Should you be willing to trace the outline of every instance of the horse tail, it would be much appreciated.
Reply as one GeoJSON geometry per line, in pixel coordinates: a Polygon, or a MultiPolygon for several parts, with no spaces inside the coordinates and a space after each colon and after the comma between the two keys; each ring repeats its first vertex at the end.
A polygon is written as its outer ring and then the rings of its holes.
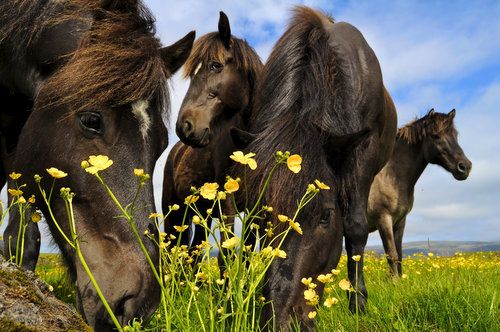
{"type": "Polygon", "coordinates": [[[352,112],[350,86],[347,75],[343,71],[343,61],[335,46],[332,46],[329,29],[333,27],[334,22],[332,18],[323,13],[304,6],[296,6],[293,11],[293,17],[286,32],[280,39],[274,48],[265,67],[262,80],[262,85],[259,90],[260,97],[256,105],[257,113],[256,117],[268,122],[268,116],[261,117],[262,112],[272,111],[276,117],[284,112],[298,112],[299,119],[318,128],[321,132],[337,136],[347,135],[363,130],[362,123],[359,112],[352,112]]]}

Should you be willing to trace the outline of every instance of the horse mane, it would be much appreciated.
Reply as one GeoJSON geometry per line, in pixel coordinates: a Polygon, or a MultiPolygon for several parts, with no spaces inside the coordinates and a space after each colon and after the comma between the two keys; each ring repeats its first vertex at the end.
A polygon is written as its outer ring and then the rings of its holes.
{"type": "Polygon", "coordinates": [[[414,144],[420,142],[428,136],[432,134],[437,134],[444,131],[454,127],[453,122],[447,114],[434,112],[431,109],[426,115],[419,119],[417,118],[413,121],[398,129],[397,134],[397,139],[401,139],[405,141],[410,144],[414,144]]]}
{"type": "MultiPolygon", "coordinates": [[[[249,150],[257,154],[258,171],[249,173],[248,182],[261,187],[275,163],[269,152],[289,150],[302,156],[303,162],[303,170],[297,174],[292,173],[284,167],[279,169],[272,180],[266,193],[266,204],[270,204],[279,213],[286,213],[302,196],[307,185],[317,178],[333,187],[346,186],[346,184],[328,183],[337,177],[329,164],[323,147],[330,135],[343,135],[361,130],[361,122],[350,110],[349,88],[346,75],[342,69],[342,60],[329,44],[329,35],[325,28],[332,24],[333,20],[326,15],[306,7],[295,7],[294,16],[286,32],[276,44],[265,66],[260,81],[256,103],[256,110],[250,128],[251,132],[257,133],[257,138],[249,145],[249,150]]],[[[314,199],[307,211],[315,211],[319,206],[320,200],[314,199]]]]}
{"type": "MultiPolygon", "coordinates": [[[[101,8],[99,0],[50,1],[12,0],[7,2],[12,8],[7,13],[12,16],[6,21],[14,24],[0,31],[0,40],[5,39],[8,33],[23,34],[20,40],[23,48],[27,49],[45,27],[57,25],[70,21],[79,21],[90,25],[90,29],[82,34],[78,48],[73,52],[65,56],[67,62],[44,82],[35,107],[43,108],[69,106],[73,113],[98,106],[117,107],[127,105],[142,99],[150,100],[161,111],[168,115],[168,91],[167,78],[171,76],[161,57],[160,51],[161,43],[154,35],[154,19],[146,7],[140,1],[137,10],[133,12],[107,11],[101,8]],[[15,18],[19,16],[19,8],[26,10],[17,23],[15,18]],[[27,27],[32,27],[24,32],[16,32],[27,27]]],[[[0,8],[4,7],[8,8],[5,3],[0,8]]],[[[0,19],[5,19],[6,13],[0,19]]]]}

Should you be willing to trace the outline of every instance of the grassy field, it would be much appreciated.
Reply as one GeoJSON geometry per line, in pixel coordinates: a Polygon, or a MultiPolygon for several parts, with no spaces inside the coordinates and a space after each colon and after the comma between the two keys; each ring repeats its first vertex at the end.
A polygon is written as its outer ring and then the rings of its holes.
{"type": "MultiPolygon", "coordinates": [[[[366,263],[366,279],[369,292],[369,303],[367,313],[358,317],[348,312],[346,294],[338,286],[339,281],[346,277],[345,266],[347,257],[343,256],[338,269],[342,271],[332,282],[326,285],[329,290],[328,298],[335,297],[340,301],[327,309],[322,299],[317,307],[316,325],[319,331],[405,331],[500,331],[500,253],[490,253],[456,254],[451,257],[441,257],[416,254],[404,260],[404,277],[399,279],[394,279],[389,276],[385,259],[379,255],[369,254],[366,263]]],[[[42,255],[37,271],[42,278],[54,287],[54,291],[57,296],[68,303],[74,303],[74,291],[65,276],[64,269],[57,255],[42,255]]],[[[148,326],[148,330],[157,330],[157,325],[163,323],[154,321],[148,326]]],[[[198,297],[199,303],[203,303],[203,288],[198,297]]],[[[200,326],[193,326],[193,330],[200,330],[200,326]]]]}

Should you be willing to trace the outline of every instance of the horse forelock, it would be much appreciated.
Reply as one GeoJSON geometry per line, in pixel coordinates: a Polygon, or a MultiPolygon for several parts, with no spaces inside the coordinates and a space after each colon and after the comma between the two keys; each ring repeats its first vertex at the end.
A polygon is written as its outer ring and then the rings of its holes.
{"type": "Polygon", "coordinates": [[[137,11],[129,13],[107,11],[101,8],[100,2],[95,0],[51,1],[12,0],[0,5],[0,10],[8,5],[14,7],[4,15],[0,14],[0,42],[4,39],[17,37],[22,45],[17,48],[26,50],[39,35],[44,28],[75,20],[89,23],[90,29],[82,34],[78,48],[73,52],[65,56],[66,61],[53,75],[46,79],[39,92],[35,108],[47,109],[57,107],[66,107],[69,111],[76,112],[101,106],[114,107],[129,105],[140,100],[147,100],[167,119],[169,111],[168,79],[170,74],[160,54],[160,41],[154,36],[154,20],[148,9],[139,2],[137,11]],[[6,14],[14,15],[21,8],[25,9],[18,20],[26,26],[21,27],[17,25],[6,27],[4,22],[15,22],[15,19],[5,20],[6,14]],[[20,31],[16,36],[12,35],[17,30],[24,31],[22,36],[20,31]]]}
{"type": "Polygon", "coordinates": [[[453,121],[447,114],[434,112],[428,112],[426,115],[409,123],[398,129],[396,138],[405,140],[407,143],[412,144],[418,143],[430,135],[437,134],[450,130],[456,130],[454,126],[453,121]]]}
{"type": "MultiPolygon", "coordinates": [[[[202,36],[195,41],[191,53],[184,66],[184,77],[187,78],[196,75],[202,65],[206,65],[211,61],[216,60],[221,63],[225,63],[225,57],[227,50],[220,38],[218,32],[212,32],[202,36]]],[[[239,70],[243,71],[249,75],[257,78],[263,66],[260,58],[255,51],[245,40],[237,38],[233,36],[230,43],[233,55],[233,60],[239,70]]]]}

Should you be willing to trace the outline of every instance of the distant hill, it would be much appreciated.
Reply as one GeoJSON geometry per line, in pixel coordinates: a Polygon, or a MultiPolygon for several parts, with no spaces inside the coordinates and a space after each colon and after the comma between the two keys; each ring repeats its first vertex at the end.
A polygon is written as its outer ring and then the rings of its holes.
{"type": "MultiPolygon", "coordinates": [[[[496,251],[500,252],[500,241],[492,242],[466,241],[419,241],[413,242],[403,243],[403,252],[404,256],[411,255],[415,253],[425,253],[431,252],[443,256],[450,256],[458,252],[471,252],[496,251]]],[[[382,246],[376,245],[378,246],[367,246],[366,251],[373,251],[380,254],[384,254],[384,250],[382,246]]]]}

